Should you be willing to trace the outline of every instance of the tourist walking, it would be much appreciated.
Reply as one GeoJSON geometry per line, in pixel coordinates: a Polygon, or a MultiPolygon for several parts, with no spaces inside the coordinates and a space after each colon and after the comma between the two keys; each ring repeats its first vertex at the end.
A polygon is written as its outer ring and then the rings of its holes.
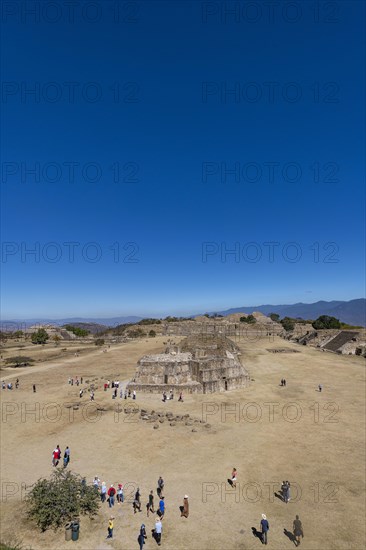
{"type": "Polygon", "coordinates": [[[265,514],[262,514],[262,519],[260,523],[262,536],[262,544],[268,545],[267,544],[267,535],[269,528],[269,524],[265,514]]]}
{"type": "Polygon", "coordinates": [[[33,384],[33,393],[36,393],[36,386],[37,385],[33,384]]]}
{"type": "Polygon", "coordinates": [[[114,506],[114,500],[116,492],[116,491],[112,483],[108,491],[108,497],[109,506],[110,508],[114,506]]]}
{"type": "Polygon", "coordinates": [[[188,495],[185,495],[183,501],[183,507],[181,507],[181,517],[184,517],[188,518],[189,514],[189,508],[188,495]]]}
{"type": "Polygon", "coordinates": [[[133,504],[134,513],[136,513],[137,509],[140,513],[142,511],[141,509],[141,505],[139,488],[138,487],[136,492],[133,504]]]}
{"type": "Polygon", "coordinates": [[[112,520],[116,519],[112,516],[111,516],[108,523],[108,534],[107,538],[113,538],[114,521],[112,520]]]}
{"type": "Polygon", "coordinates": [[[70,461],[70,450],[68,446],[67,446],[65,450],[63,460],[64,467],[65,469],[68,465],[70,461]]]}
{"type": "Polygon", "coordinates": [[[103,504],[106,500],[107,490],[106,484],[103,480],[101,487],[101,501],[103,504]]]}
{"type": "Polygon", "coordinates": [[[158,482],[157,493],[159,497],[162,495],[164,487],[164,481],[162,477],[160,476],[158,480],[158,482]]]}
{"type": "Polygon", "coordinates": [[[124,502],[124,497],[123,488],[122,484],[118,484],[117,495],[117,502],[120,503],[120,504],[124,502]]]}
{"type": "Polygon", "coordinates": [[[154,498],[153,491],[151,490],[149,495],[149,499],[147,505],[146,504],[147,512],[147,517],[149,517],[149,514],[150,510],[153,514],[154,512],[154,498]]]}
{"type": "Polygon", "coordinates": [[[319,393],[320,392],[322,392],[323,387],[320,383],[318,386],[319,393]]]}
{"type": "Polygon", "coordinates": [[[293,522],[293,532],[295,539],[295,545],[298,546],[300,545],[300,535],[303,539],[304,535],[303,532],[302,523],[299,519],[299,517],[300,516],[296,515],[296,519],[293,522]]]}
{"type": "Polygon", "coordinates": [[[145,539],[147,538],[145,526],[143,523],[140,528],[140,532],[138,537],[138,541],[140,549],[141,550],[143,550],[143,546],[145,543],[145,539]]]}
{"type": "Polygon", "coordinates": [[[183,394],[184,393],[180,392],[178,400],[179,402],[183,402],[183,394]]]}
{"type": "Polygon", "coordinates": [[[133,390],[133,400],[137,399],[136,398],[136,392],[137,391],[133,390]]]}
{"type": "Polygon", "coordinates": [[[287,481],[285,482],[284,491],[284,499],[285,503],[288,503],[290,500],[290,485],[289,481],[287,481]]]}
{"type": "Polygon", "coordinates": [[[235,467],[234,467],[232,471],[231,481],[232,483],[232,487],[236,488],[237,475],[237,471],[235,467]]]}
{"type": "Polygon", "coordinates": [[[95,476],[93,481],[93,485],[96,490],[99,491],[100,481],[98,477],[96,476],[95,476]]]}
{"type": "Polygon", "coordinates": [[[159,546],[161,545],[162,531],[162,525],[161,520],[158,516],[155,523],[154,536],[154,537],[156,541],[159,546]]]}
{"type": "Polygon", "coordinates": [[[164,496],[161,496],[161,498],[159,502],[159,508],[158,512],[157,512],[160,518],[163,519],[165,512],[165,507],[164,496]]]}
{"type": "Polygon", "coordinates": [[[53,458],[52,459],[52,463],[54,467],[58,467],[57,466],[61,457],[61,451],[59,445],[57,445],[57,446],[54,450],[52,454],[53,458]]]}

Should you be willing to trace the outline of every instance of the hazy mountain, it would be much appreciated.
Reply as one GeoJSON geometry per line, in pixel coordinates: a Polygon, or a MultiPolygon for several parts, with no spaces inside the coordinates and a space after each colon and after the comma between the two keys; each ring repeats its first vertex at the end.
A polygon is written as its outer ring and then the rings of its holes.
{"type": "Polygon", "coordinates": [[[245,313],[251,313],[254,311],[258,311],[266,315],[273,313],[279,314],[281,318],[287,316],[295,318],[300,317],[304,319],[315,319],[322,315],[327,315],[336,317],[341,321],[353,325],[366,326],[366,300],[363,298],[347,301],[320,301],[310,304],[301,303],[282,305],[274,305],[244,306],[236,308],[232,308],[218,313],[225,316],[234,313],[242,312],[245,313]]]}
{"type": "MultiPolygon", "coordinates": [[[[328,315],[333,316],[348,324],[355,325],[366,326],[366,300],[363,298],[346,301],[320,301],[311,304],[301,303],[282,305],[265,305],[243,306],[215,312],[224,316],[234,313],[242,312],[247,314],[257,311],[267,315],[273,312],[279,314],[281,318],[287,316],[295,318],[300,317],[304,319],[315,319],[321,315],[328,315]]],[[[9,321],[5,320],[0,322],[0,327],[2,330],[15,331],[36,324],[51,324],[60,326],[66,324],[74,324],[85,323],[99,325],[106,327],[115,327],[122,324],[136,323],[142,319],[142,317],[136,316],[120,316],[122,317],[102,318],[85,318],[79,317],[60,319],[51,319],[37,318],[26,320],[13,320],[9,321]]],[[[192,316],[186,316],[193,317],[204,314],[202,312],[192,316]]],[[[146,315],[145,318],[150,317],[157,317],[153,315],[146,315]]],[[[99,326],[98,331],[102,330],[99,326]]]]}
{"type": "MultiPolygon", "coordinates": [[[[5,331],[19,330],[37,324],[48,324],[60,326],[67,324],[78,326],[81,324],[88,324],[96,325],[95,328],[99,327],[97,332],[101,332],[102,328],[108,328],[117,326],[121,324],[131,323],[135,323],[141,320],[143,317],[131,316],[121,317],[105,318],[87,318],[77,317],[61,319],[52,319],[38,318],[23,320],[19,319],[13,320],[2,320],[0,323],[0,328],[5,331]]],[[[91,331],[90,327],[79,327],[82,328],[87,328],[91,331]]]]}

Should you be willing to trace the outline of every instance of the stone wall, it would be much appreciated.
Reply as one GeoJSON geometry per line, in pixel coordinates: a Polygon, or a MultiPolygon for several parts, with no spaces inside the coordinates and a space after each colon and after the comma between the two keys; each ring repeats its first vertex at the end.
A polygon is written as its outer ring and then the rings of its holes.
{"type": "Polygon", "coordinates": [[[132,382],[128,383],[128,388],[137,392],[154,393],[158,393],[162,394],[164,390],[168,395],[171,389],[173,390],[175,399],[178,399],[179,396],[179,392],[188,393],[203,393],[203,388],[201,383],[195,382],[188,384],[175,384],[177,385],[169,384],[140,384],[132,382]]]}

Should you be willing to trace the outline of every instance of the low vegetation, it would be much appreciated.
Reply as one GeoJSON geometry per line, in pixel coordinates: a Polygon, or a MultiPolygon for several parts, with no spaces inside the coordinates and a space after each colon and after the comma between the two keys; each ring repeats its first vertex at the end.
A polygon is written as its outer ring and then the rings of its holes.
{"type": "Polygon", "coordinates": [[[35,360],[30,357],[26,356],[16,356],[5,359],[5,364],[6,364],[13,367],[23,367],[31,365],[34,361],[35,360]]]}
{"type": "Polygon", "coordinates": [[[81,329],[83,328],[72,326],[74,325],[66,324],[68,325],[64,325],[64,327],[67,331],[72,332],[75,336],[80,337],[85,337],[90,334],[90,331],[89,330],[81,329]]]}
{"type": "Polygon", "coordinates": [[[70,471],[60,470],[55,470],[49,479],[39,479],[33,486],[26,498],[27,514],[28,518],[34,521],[39,528],[44,531],[50,528],[56,530],[67,522],[81,515],[95,516],[98,512],[100,499],[98,493],[93,486],[87,485],[85,481],[81,476],[70,471]]]}
{"type": "Polygon", "coordinates": [[[240,322],[243,322],[249,324],[255,324],[256,322],[256,320],[254,316],[250,314],[250,315],[244,317],[244,316],[240,318],[240,322]]]}
{"type": "Polygon", "coordinates": [[[41,328],[32,334],[31,339],[32,343],[35,344],[45,344],[49,338],[49,336],[45,329],[41,328]]]}

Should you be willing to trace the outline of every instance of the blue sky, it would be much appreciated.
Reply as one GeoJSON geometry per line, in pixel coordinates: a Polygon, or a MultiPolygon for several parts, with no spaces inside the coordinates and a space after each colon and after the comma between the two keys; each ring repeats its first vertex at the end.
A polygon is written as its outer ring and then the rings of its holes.
{"type": "Polygon", "coordinates": [[[51,10],[28,15],[20,1],[12,13],[3,13],[2,167],[2,316],[8,318],[169,314],[186,314],[237,306],[354,298],[364,296],[364,73],[363,2],[321,2],[315,14],[312,2],[295,2],[291,12],[282,1],[270,15],[264,2],[255,2],[257,12],[247,10],[246,2],[153,1],[120,3],[119,21],[112,1],[95,2],[97,13],[81,1],[72,18],[61,0],[51,10]],[[225,5],[240,11],[225,15],[225,5]]]}

